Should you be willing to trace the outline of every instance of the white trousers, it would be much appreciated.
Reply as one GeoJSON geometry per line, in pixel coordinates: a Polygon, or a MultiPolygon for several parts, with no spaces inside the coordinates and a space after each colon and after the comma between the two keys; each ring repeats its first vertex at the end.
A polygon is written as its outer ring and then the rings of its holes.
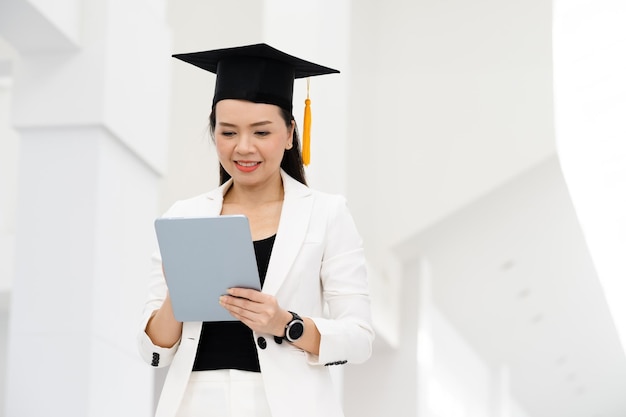
{"type": "Polygon", "coordinates": [[[260,373],[228,369],[228,370],[201,371],[192,372],[185,394],[176,417],[271,417],[264,388],[264,384],[260,373]]]}

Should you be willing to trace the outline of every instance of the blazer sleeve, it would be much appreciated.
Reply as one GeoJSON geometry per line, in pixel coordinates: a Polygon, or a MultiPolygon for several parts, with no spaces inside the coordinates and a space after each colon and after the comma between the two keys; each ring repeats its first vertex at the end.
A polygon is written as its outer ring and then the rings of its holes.
{"type": "MultiPolygon", "coordinates": [[[[160,253],[157,247],[152,256],[150,273],[148,279],[148,295],[144,306],[139,328],[137,341],[140,355],[146,362],[155,367],[163,367],[167,366],[171,363],[180,343],[180,340],[170,348],[164,348],[154,344],[145,331],[148,322],[152,314],[161,307],[164,301],[168,290],[162,270],[162,261],[160,253]]],[[[164,216],[170,215],[176,205],[174,205],[164,216]]]]}
{"type": "Polygon", "coordinates": [[[370,357],[372,352],[372,344],[375,336],[372,325],[366,263],[362,241],[343,197],[338,197],[334,200],[326,226],[326,242],[320,272],[324,300],[328,309],[326,318],[312,318],[321,335],[319,356],[308,355],[309,364],[334,365],[349,363],[362,363],[370,357]]]}

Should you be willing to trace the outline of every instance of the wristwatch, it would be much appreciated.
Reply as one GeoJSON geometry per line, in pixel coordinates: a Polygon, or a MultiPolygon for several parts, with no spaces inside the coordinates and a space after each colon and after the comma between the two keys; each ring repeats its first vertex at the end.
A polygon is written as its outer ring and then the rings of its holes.
{"type": "Polygon", "coordinates": [[[292,314],[292,320],[288,322],[285,328],[285,337],[289,342],[293,342],[299,339],[303,335],[304,331],[304,323],[301,317],[297,314],[291,311],[288,312],[292,314]]]}

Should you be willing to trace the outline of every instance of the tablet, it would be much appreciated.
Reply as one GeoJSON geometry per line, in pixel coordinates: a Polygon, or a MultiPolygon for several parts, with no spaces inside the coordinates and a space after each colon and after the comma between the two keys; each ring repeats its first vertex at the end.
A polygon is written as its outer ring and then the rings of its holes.
{"type": "Polygon", "coordinates": [[[227,292],[227,288],[238,287],[261,289],[254,249],[247,217],[240,215],[229,215],[225,216],[188,218],[159,218],[154,222],[165,275],[176,320],[181,322],[192,321],[237,321],[219,303],[219,297],[227,292]]]}

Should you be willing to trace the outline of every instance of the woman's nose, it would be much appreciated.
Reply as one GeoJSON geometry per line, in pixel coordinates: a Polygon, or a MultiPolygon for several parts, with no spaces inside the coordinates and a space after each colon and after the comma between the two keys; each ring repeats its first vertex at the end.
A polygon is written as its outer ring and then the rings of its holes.
{"type": "Polygon", "coordinates": [[[246,134],[241,134],[236,146],[236,151],[241,154],[249,153],[253,151],[254,146],[252,142],[252,138],[250,135],[246,134]]]}

